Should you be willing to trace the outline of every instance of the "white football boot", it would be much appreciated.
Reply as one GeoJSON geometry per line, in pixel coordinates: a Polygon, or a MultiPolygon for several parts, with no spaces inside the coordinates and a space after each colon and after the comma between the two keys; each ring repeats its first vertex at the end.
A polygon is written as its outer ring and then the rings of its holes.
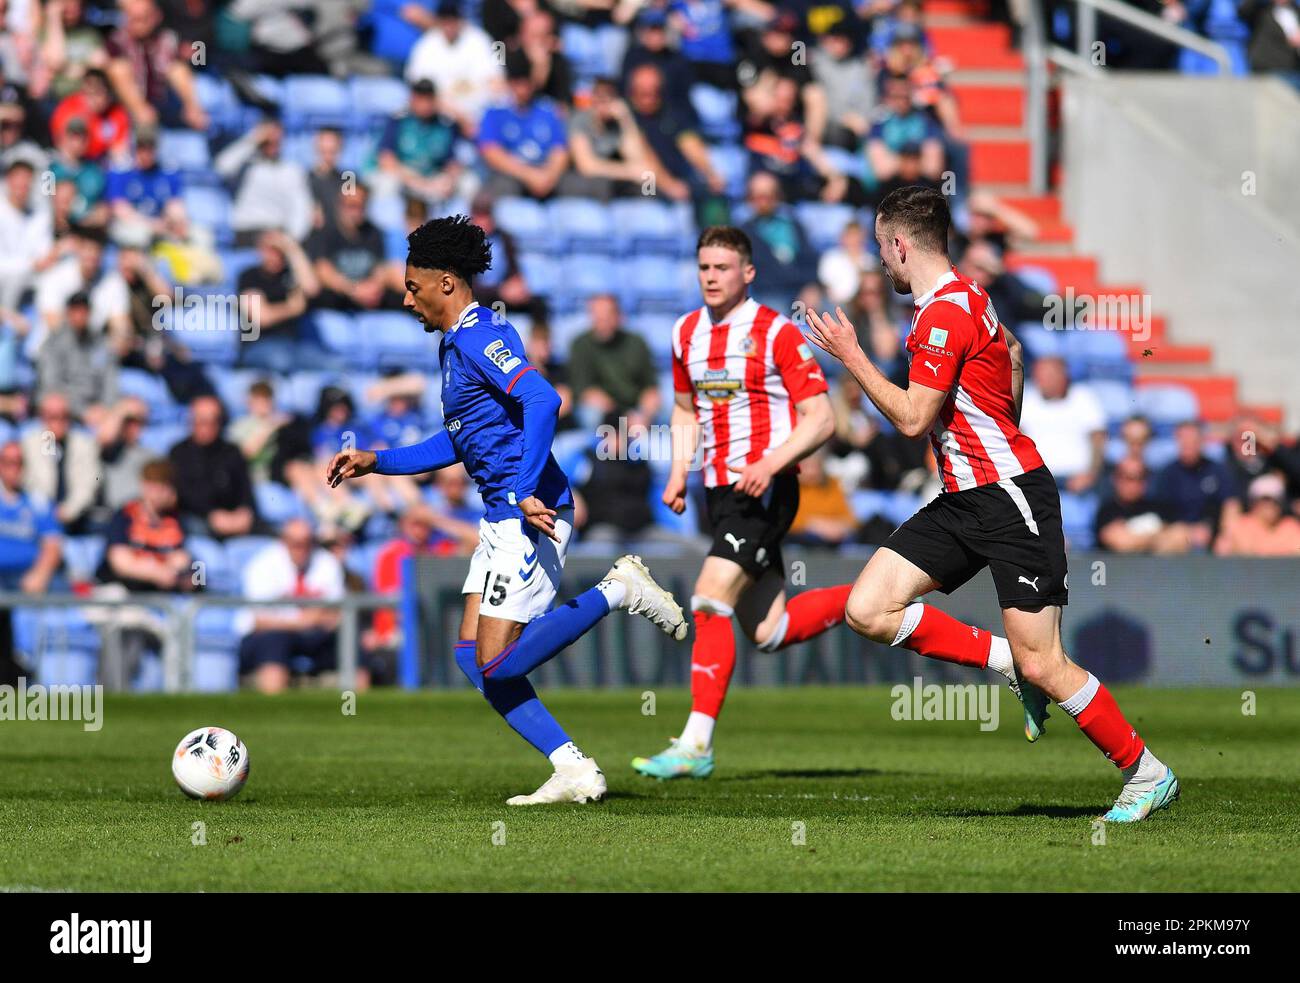
{"type": "Polygon", "coordinates": [[[582,761],[558,766],[550,778],[532,794],[513,796],[506,801],[509,806],[522,806],[572,802],[581,804],[599,802],[608,790],[605,777],[593,759],[585,757],[582,761]]]}
{"type": "Polygon", "coordinates": [[[639,556],[629,554],[621,557],[617,560],[602,582],[617,581],[625,586],[626,593],[620,606],[633,614],[639,614],[645,617],[668,635],[678,641],[684,640],[687,633],[687,624],[683,610],[670,593],[657,583],[639,556]]]}

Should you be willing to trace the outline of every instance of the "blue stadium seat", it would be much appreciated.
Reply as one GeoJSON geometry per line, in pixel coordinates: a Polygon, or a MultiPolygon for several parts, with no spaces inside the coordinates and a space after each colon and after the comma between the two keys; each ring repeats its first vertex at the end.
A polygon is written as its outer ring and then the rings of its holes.
{"type": "Polygon", "coordinates": [[[211,170],[211,158],[206,137],[200,133],[188,130],[163,130],[159,135],[158,151],[159,161],[164,168],[179,171],[187,178],[196,173],[205,173],[211,170]]]}
{"type": "Polygon", "coordinates": [[[1138,411],[1133,387],[1124,382],[1102,379],[1088,380],[1088,386],[1098,398],[1107,416],[1108,422],[1112,424],[1127,418],[1138,411]]]}
{"type": "Polygon", "coordinates": [[[197,648],[194,658],[192,685],[199,692],[207,693],[232,691],[238,688],[238,660],[236,652],[212,651],[197,648]]]}
{"type": "Polygon", "coordinates": [[[379,135],[374,129],[350,132],[345,137],[339,163],[342,170],[364,171],[368,169],[377,149],[379,135]]]}
{"type": "Polygon", "coordinates": [[[587,252],[608,254],[613,252],[615,243],[615,232],[610,211],[602,204],[591,199],[571,197],[553,199],[548,208],[550,226],[553,234],[561,239],[563,251],[574,253],[587,252]]]}
{"type": "Polygon", "coordinates": [[[569,22],[562,25],[559,32],[563,50],[577,76],[584,81],[609,73],[605,63],[605,55],[600,38],[594,29],[578,24],[569,22]]]}
{"type": "Polygon", "coordinates": [[[406,83],[395,78],[360,76],[352,79],[350,83],[350,95],[352,108],[355,115],[354,125],[381,126],[387,118],[405,109],[409,102],[409,89],[406,83]]]}
{"type": "Polygon", "coordinates": [[[227,562],[235,573],[237,581],[235,588],[237,592],[240,588],[238,580],[257,554],[277,540],[267,536],[243,536],[230,538],[225,544],[227,562]]]}
{"type": "Polygon", "coordinates": [[[193,76],[196,93],[199,102],[208,115],[213,129],[221,131],[238,131],[243,127],[245,119],[245,108],[238,100],[231,85],[224,79],[211,72],[194,72],[193,76]]]}
{"type": "Polygon", "coordinates": [[[229,216],[232,202],[230,195],[222,188],[190,185],[182,189],[182,199],[188,216],[194,224],[211,229],[218,246],[229,246],[233,241],[233,232],[229,223],[229,216]]]}
{"type": "Polygon", "coordinates": [[[373,588],[375,565],[378,554],[387,544],[386,540],[368,540],[367,542],[353,546],[349,551],[345,559],[345,567],[363,578],[368,588],[373,588]]]}
{"type": "Polygon", "coordinates": [[[1099,503],[1099,497],[1095,494],[1082,495],[1061,491],[1061,503],[1062,525],[1068,544],[1077,549],[1090,549],[1094,544],[1094,532],[1093,527],[1099,503]]]}
{"type": "Polygon", "coordinates": [[[238,357],[238,347],[245,323],[229,292],[192,289],[187,293],[184,309],[173,313],[170,330],[172,338],[186,347],[195,361],[205,364],[233,366],[238,357]],[[202,297],[203,305],[190,307],[193,297],[202,297]]]}
{"type": "Polygon", "coordinates": [[[258,514],[271,524],[278,526],[291,519],[308,517],[309,513],[305,503],[292,489],[271,481],[254,483],[254,497],[258,514]]]}
{"type": "Polygon", "coordinates": [[[315,155],[314,142],[315,138],[313,133],[305,131],[288,133],[283,137],[281,152],[283,160],[298,164],[306,169],[310,169],[315,155]]]}
{"type": "MultiPolygon", "coordinates": [[[[212,381],[222,404],[232,419],[244,414],[248,388],[258,379],[268,377],[268,373],[250,369],[228,369],[221,372],[213,373],[212,381]]],[[[282,386],[276,386],[277,405],[283,407],[284,403],[282,386]]]]}
{"type": "Polygon", "coordinates": [[[1063,337],[1066,332],[1048,330],[1037,324],[1028,323],[1017,326],[1013,332],[1016,337],[1023,345],[1031,359],[1046,357],[1063,357],[1065,348],[1063,337]]]}
{"type": "Polygon", "coordinates": [[[1170,425],[1199,418],[1199,403],[1194,393],[1185,387],[1175,384],[1160,383],[1139,387],[1135,392],[1138,411],[1149,418],[1156,425],[1170,425]]]}
{"type": "Polygon", "coordinates": [[[202,569],[207,589],[215,593],[234,593],[238,588],[236,572],[230,565],[224,545],[218,540],[204,536],[187,536],[186,545],[194,562],[203,564],[202,569]]]}
{"type": "Polygon", "coordinates": [[[133,368],[123,368],[118,371],[117,380],[119,396],[135,396],[144,401],[149,408],[151,423],[163,423],[176,421],[183,415],[184,409],[173,401],[162,378],[146,370],[133,368]]]}
{"type": "Polygon", "coordinates": [[[687,254],[693,250],[695,236],[693,219],[686,203],[673,203],[657,198],[630,198],[617,200],[608,208],[621,253],[643,255],[648,253],[676,256],[687,254]]]}
{"type": "Polygon", "coordinates": [[[712,146],[709,150],[711,161],[715,170],[723,177],[726,183],[725,193],[730,199],[738,200],[744,197],[750,162],[749,154],[743,147],[735,144],[725,143],[712,146]]]}
{"type": "Polygon", "coordinates": [[[320,391],[334,380],[333,373],[303,370],[286,377],[276,389],[278,405],[290,411],[310,418],[316,413],[319,403],[320,391]]]}
{"type": "Polygon", "coordinates": [[[1164,436],[1155,436],[1148,445],[1145,454],[1146,463],[1153,471],[1161,468],[1174,461],[1177,455],[1177,446],[1175,441],[1172,437],[1164,436]]]}
{"type": "Polygon", "coordinates": [[[618,284],[612,275],[613,265],[608,257],[597,254],[579,254],[570,255],[560,261],[560,279],[553,302],[558,311],[564,312],[575,311],[583,307],[591,296],[617,290],[618,284]]]}
{"type": "Polygon", "coordinates": [[[168,423],[151,423],[141,432],[140,439],[141,446],[155,454],[165,456],[170,450],[174,446],[188,435],[188,427],[182,422],[168,423]]]}
{"type": "Polygon", "coordinates": [[[638,315],[671,314],[678,315],[698,304],[698,289],[695,264],[689,260],[671,260],[661,257],[647,256],[634,259],[627,264],[623,284],[626,307],[638,315]]]}
{"type": "Polygon", "coordinates": [[[740,139],[741,129],[738,120],[738,96],[734,93],[705,84],[697,83],[689,89],[689,100],[700,119],[702,132],[706,139],[716,142],[732,142],[740,139]]]}
{"type": "Polygon", "coordinates": [[[377,352],[357,329],[354,317],[348,313],[320,308],[311,315],[317,335],[326,349],[337,354],[346,355],[356,368],[371,369],[376,364],[377,352]]]}
{"type": "Polygon", "coordinates": [[[820,252],[835,246],[843,229],[855,216],[853,207],[847,205],[810,201],[797,204],[795,208],[795,214],[811,244],[814,249],[820,252]]]}
{"type": "Polygon", "coordinates": [[[36,662],[37,676],[42,684],[48,686],[87,686],[96,684],[98,675],[98,648],[60,648],[44,651],[36,662]]]}
{"type": "Polygon", "coordinates": [[[672,329],[678,315],[668,314],[639,315],[630,321],[629,327],[641,336],[646,342],[654,355],[658,365],[665,367],[669,364],[672,353],[672,329]]]}
{"type": "Polygon", "coordinates": [[[624,57],[630,41],[628,28],[615,24],[606,24],[595,28],[596,40],[601,53],[604,75],[615,78],[619,77],[624,57]]]}
{"type": "Polygon", "coordinates": [[[347,85],[329,76],[321,75],[290,75],[285,80],[282,106],[284,123],[287,130],[306,128],[314,129],[324,126],[345,128],[353,122],[352,101],[347,85]]]}
{"type": "Polygon", "coordinates": [[[1043,295],[1059,293],[1059,286],[1055,276],[1051,271],[1039,266],[1026,265],[1018,268],[1012,272],[1014,276],[1029,288],[1043,295]]]}
{"type": "Polygon", "coordinates": [[[495,202],[494,217],[497,224],[514,238],[518,247],[522,252],[553,254],[559,247],[550,225],[550,221],[546,208],[535,200],[522,197],[504,197],[495,202]]]}
{"type": "Polygon", "coordinates": [[[259,253],[255,248],[226,249],[218,252],[224,277],[232,284],[237,283],[239,275],[259,263],[259,253]]]}
{"type": "Polygon", "coordinates": [[[63,557],[69,579],[75,581],[92,581],[104,554],[106,541],[103,536],[89,535],[87,536],[66,536],[63,540],[63,557]]]}
{"type": "Polygon", "coordinates": [[[435,340],[425,333],[418,321],[404,313],[386,311],[361,313],[355,316],[356,331],[366,339],[367,345],[376,351],[377,364],[381,367],[417,368],[436,363],[437,351],[435,340]]]}
{"type": "Polygon", "coordinates": [[[367,217],[387,235],[400,235],[404,237],[406,233],[405,203],[400,196],[375,194],[370,196],[367,209],[367,217]]]}

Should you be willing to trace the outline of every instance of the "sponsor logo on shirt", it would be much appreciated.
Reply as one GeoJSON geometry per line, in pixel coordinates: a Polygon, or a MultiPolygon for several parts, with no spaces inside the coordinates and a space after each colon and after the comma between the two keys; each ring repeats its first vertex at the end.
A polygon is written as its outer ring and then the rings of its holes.
{"type": "Polygon", "coordinates": [[[741,381],[728,377],[726,369],[706,370],[703,377],[695,382],[697,390],[715,402],[721,403],[730,400],[741,388],[741,381]]]}
{"type": "Polygon", "coordinates": [[[941,349],[945,346],[948,338],[948,330],[936,327],[932,327],[928,336],[927,344],[941,349]]]}
{"type": "Polygon", "coordinates": [[[808,361],[812,359],[813,355],[810,348],[807,343],[800,343],[797,348],[797,353],[801,360],[808,361]]]}
{"type": "Polygon", "coordinates": [[[514,355],[505,345],[503,341],[497,339],[488,344],[483,350],[483,354],[504,373],[510,371],[520,365],[522,361],[520,357],[514,355]]]}

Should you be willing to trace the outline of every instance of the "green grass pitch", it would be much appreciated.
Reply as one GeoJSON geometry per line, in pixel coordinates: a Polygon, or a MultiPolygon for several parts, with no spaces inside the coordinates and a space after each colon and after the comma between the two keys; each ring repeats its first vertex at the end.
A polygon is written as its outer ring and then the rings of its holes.
{"type": "Polygon", "coordinates": [[[1116,694],[1132,721],[1180,775],[1184,797],[1173,809],[1133,828],[1107,827],[1101,844],[1091,823],[1118,791],[1118,774],[1055,708],[1043,742],[1028,746],[1019,732],[1018,704],[1004,690],[1000,730],[980,734],[976,722],[895,722],[888,688],[736,690],[719,727],[718,769],[709,781],[659,783],[634,775],[629,759],[660,750],[684,718],[689,698],[681,691],[657,692],[657,715],[644,715],[641,692],[555,691],[544,695],[555,713],[609,777],[610,795],[602,805],[512,809],[504,798],[537,787],[550,765],[520,742],[473,693],[361,693],[353,716],[343,715],[338,694],[315,691],[282,696],[108,697],[102,731],[90,734],[74,723],[0,722],[0,890],[326,891],[529,890],[918,890],[1031,891],[1300,890],[1300,690],[1261,689],[1255,716],[1243,715],[1241,692],[1120,690],[1116,694]],[[252,760],[250,784],[230,803],[197,803],[183,798],[169,775],[169,752],[188,730],[206,724],[226,725],[247,742],[252,760]],[[194,845],[196,821],[205,824],[206,845],[194,845]]]}

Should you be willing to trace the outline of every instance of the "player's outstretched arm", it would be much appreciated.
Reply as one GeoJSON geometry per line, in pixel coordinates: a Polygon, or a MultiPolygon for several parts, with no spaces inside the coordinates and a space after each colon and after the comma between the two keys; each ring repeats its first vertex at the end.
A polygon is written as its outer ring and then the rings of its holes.
{"type": "Polygon", "coordinates": [[[867,396],[896,429],[909,438],[920,437],[931,428],[948,394],[948,388],[940,389],[921,384],[914,384],[905,389],[896,386],[868,359],[858,343],[856,329],[842,309],[838,307],[834,317],[828,311],[819,316],[815,311],[808,311],[811,340],[825,351],[840,360],[857,381],[867,396]]]}
{"type": "Polygon", "coordinates": [[[340,452],[333,457],[327,467],[326,480],[333,487],[345,480],[373,473],[393,475],[412,475],[440,469],[457,462],[458,457],[449,435],[445,430],[440,430],[429,438],[418,444],[376,451],[353,449],[340,452]]]}

